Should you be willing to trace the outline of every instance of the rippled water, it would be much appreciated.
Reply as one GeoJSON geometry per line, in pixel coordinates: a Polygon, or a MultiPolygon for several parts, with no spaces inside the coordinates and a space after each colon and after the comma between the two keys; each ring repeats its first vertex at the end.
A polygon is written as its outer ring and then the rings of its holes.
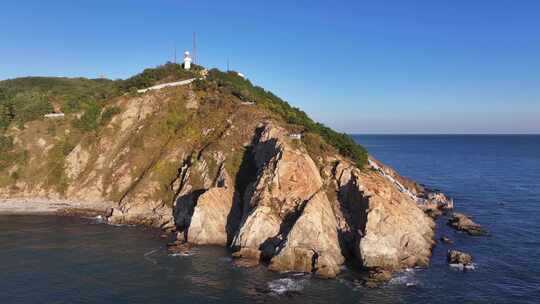
{"type": "Polygon", "coordinates": [[[540,301],[540,228],[537,210],[540,204],[540,136],[359,136],[359,140],[380,160],[394,167],[400,172],[430,186],[439,188],[454,197],[457,209],[470,214],[492,232],[490,237],[472,237],[450,230],[441,222],[437,233],[450,236],[456,243],[451,246],[473,253],[477,267],[476,271],[463,273],[449,268],[445,261],[446,245],[435,246],[431,268],[410,270],[398,274],[384,288],[370,289],[359,286],[349,271],[336,280],[318,280],[302,274],[277,274],[260,267],[247,269],[234,267],[227,251],[218,247],[198,247],[191,256],[168,256],[163,245],[168,241],[159,237],[160,232],[134,227],[117,227],[100,224],[96,220],[42,216],[0,216],[0,303],[276,303],[403,303],[536,303],[540,301]]]}

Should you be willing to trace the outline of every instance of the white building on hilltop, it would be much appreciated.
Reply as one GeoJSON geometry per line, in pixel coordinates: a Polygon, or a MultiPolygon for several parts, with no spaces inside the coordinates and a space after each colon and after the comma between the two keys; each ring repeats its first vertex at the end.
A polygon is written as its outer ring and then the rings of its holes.
{"type": "Polygon", "coordinates": [[[192,59],[190,55],[189,51],[185,51],[184,56],[184,69],[189,70],[191,66],[192,59]]]}

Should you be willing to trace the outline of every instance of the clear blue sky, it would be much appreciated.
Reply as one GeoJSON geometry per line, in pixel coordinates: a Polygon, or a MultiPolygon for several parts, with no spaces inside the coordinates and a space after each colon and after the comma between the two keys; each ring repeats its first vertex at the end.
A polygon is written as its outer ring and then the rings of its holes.
{"type": "Polygon", "coordinates": [[[368,1],[266,1],[94,0],[90,1],[66,0],[51,1],[1,0],[0,9],[0,79],[32,75],[77,76],[96,77],[103,74],[110,78],[124,78],[172,59],[175,43],[180,50],[191,48],[191,32],[197,31],[200,63],[208,67],[226,68],[226,58],[230,57],[231,67],[244,73],[255,83],[273,91],[294,105],[303,109],[315,119],[341,131],[356,133],[540,133],[540,0],[526,0],[368,1]]]}

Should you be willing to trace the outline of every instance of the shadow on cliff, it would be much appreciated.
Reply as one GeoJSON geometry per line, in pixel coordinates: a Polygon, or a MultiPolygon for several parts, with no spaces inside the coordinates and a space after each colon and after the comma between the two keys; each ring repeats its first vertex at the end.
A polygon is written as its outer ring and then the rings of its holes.
{"type": "Polygon", "coordinates": [[[173,212],[175,224],[177,231],[182,233],[185,241],[186,240],[187,242],[189,229],[194,211],[195,207],[199,197],[207,190],[204,189],[199,189],[178,197],[174,205],[173,212]]]}
{"type": "Polygon", "coordinates": [[[370,197],[360,190],[356,177],[352,175],[348,182],[340,187],[338,185],[337,196],[339,207],[350,230],[338,230],[338,236],[342,253],[346,259],[346,263],[350,269],[359,269],[363,268],[362,257],[359,247],[361,239],[364,237],[366,228],[367,218],[367,214],[370,197]]]}
{"type": "Polygon", "coordinates": [[[311,197],[301,202],[293,211],[286,214],[283,218],[281,222],[279,231],[276,236],[268,238],[260,245],[259,250],[261,250],[261,262],[268,263],[274,256],[278,255],[285,246],[290,232],[297,221],[303,213],[306,206],[308,202],[312,199],[314,195],[311,196],[311,197]]]}
{"type": "Polygon", "coordinates": [[[248,187],[257,180],[257,169],[253,154],[253,146],[249,146],[245,151],[238,171],[235,177],[235,181],[233,197],[233,204],[232,209],[227,218],[226,230],[227,232],[227,245],[231,244],[238,230],[243,219],[243,212],[245,204],[249,203],[249,199],[246,198],[246,192],[248,191],[248,187]]]}
{"type": "Polygon", "coordinates": [[[266,141],[261,143],[260,140],[264,127],[260,127],[255,129],[253,138],[249,146],[245,150],[237,173],[235,176],[235,181],[233,199],[233,207],[227,218],[227,244],[230,245],[250,212],[249,203],[253,194],[255,184],[259,178],[260,170],[274,154],[266,152],[274,150],[277,143],[274,139],[266,141]],[[257,160],[255,154],[257,153],[258,155],[257,160]]]}

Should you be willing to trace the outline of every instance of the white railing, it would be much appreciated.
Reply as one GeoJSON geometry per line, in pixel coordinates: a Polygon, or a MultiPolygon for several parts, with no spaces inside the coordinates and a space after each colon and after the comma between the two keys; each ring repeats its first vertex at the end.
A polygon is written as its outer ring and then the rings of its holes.
{"type": "Polygon", "coordinates": [[[157,85],[144,89],[137,90],[138,93],[144,93],[151,90],[158,90],[167,87],[172,87],[186,85],[191,83],[197,79],[198,78],[191,78],[193,79],[189,79],[175,82],[166,83],[157,85]]]}

